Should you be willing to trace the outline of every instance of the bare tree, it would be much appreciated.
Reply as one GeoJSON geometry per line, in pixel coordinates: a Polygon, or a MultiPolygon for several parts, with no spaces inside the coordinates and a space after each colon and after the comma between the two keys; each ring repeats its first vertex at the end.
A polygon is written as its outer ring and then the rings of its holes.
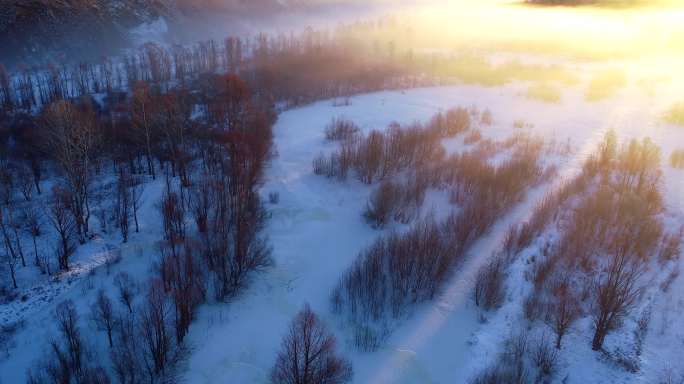
{"type": "Polygon", "coordinates": [[[66,301],[59,304],[56,309],[55,314],[58,328],[62,338],[64,346],[60,348],[55,341],[53,344],[53,348],[58,355],[65,355],[68,361],[68,365],[75,376],[81,376],[84,365],[84,358],[85,350],[78,326],[78,315],[72,301],[66,301]],[[62,353],[58,352],[62,348],[62,353]]]}
{"type": "Polygon", "coordinates": [[[26,201],[31,201],[32,199],[34,188],[35,187],[33,175],[31,171],[27,165],[19,165],[17,172],[17,180],[20,192],[26,201]]]}
{"type": "Polygon", "coordinates": [[[16,276],[16,271],[18,260],[9,253],[4,251],[1,255],[4,263],[8,266],[8,268],[12,282],[14,288],[17,289],[18,288],[16,276]]]}
{"type": "Polygon", "coordinates": [[[642,290],[639,285],[639,279],[645,270],[642,263],[625,251],[621,250],[612,256],[606,276],[596,282],[596,295],[593,312],[595,331],[592,341],[592,350],[601,350],[606,335],[619,324],[621,319],[636,302],[642,290]]]}
{"type": "Polygon", "coordinates": [[[4,65],[0,63],[0,111],[4,110],[11,111],[13,108],[12,94],[11,83],[10,77],[4,65]]]}
{"type": "Polygon", "coordinates": [[[5,252],[12,260],[18,260],[21,258],[23,266],[26,266],[19,240],[16,235],[17,233],[13,229],[13,214],[8,205],[8,208],[0,207],[0,234],[2,237],[5,252]]]}
{"type": "Polygon", "coordinates": [[[119,295],[119,299],[121,303],[125,305],[129,312],[129,313],[133,313],[133,302],[135,295],[136,289],[136,285],[132,278],[125,272],[120,272],[115,276],[114,281],[118,291],[119,295]]]}
{"type": "Polygon", "coordinates": [[[49,341],[49,347],[46,358],[29,371],[27,382],[33,384],[49,383],[54,384],[109,384],[110,380],[105,371],[102,367],[91,363],[89,359],[90,355],[82,338],[78,325],[78,316],[73,302],[69,301],[59,303],[55,311],[55,318],[60,338],[49,341]]]}
{"type": "Polygon", "coordinates": [[[165,238],[170,244],[175,245],[181,244],[185,238],[186,227],[185,220],[186,216],[185,205],[177,192],[167,190],[164,194],[160,204],[160,208],[162,215],[165,238]]]}
{"type": "Polygon", "coordinates": [[[321,320],[315,315],[307,304],[297,315],[290,326],[288,333],[283,340],[282,346],[271,374],[271,382],[275,384],[314,384],[323,383],[332,384],[347,383],[352,379],[352,368],[350,362],[338,356],[335,351],[336,339],[321,320]]]}
{"type": "Polygon", "coordinates": [[[127,313],[119,318],[116,322],[114,337],[116,341],[110,350],[110,354],[113,370],[120,384],[135,384],[146,381],[151,383],[153,379],[145,377],[147,372],[143,366],[143,351],[138,334],[139,328],[132,313],[127,313]]]}
{"type": "Polygon", "coordinates": [[[137,136],[144,148],[148,171],[154,180],[156,175],[153,157],[154,142],[157,137],[157,132],[154,120],[155,106],[151,89],[147,83],[143,82],[137,82],[133,88],[133,96],[131,100],[131,110],[133,126],[137,129],[137,136]]]}
{"type": "Polygon", "coordinates": [[[135,228],[135,232],[139,234],[139,212],[142,201],[143,183],[142,179],[138,178],[131,178],[131,183],[129,187],[130,191],[129,191],[131,203],[132,214],[134,222],[135,228]]]}
{"type": "Polygon", "coordinates": [[[118,175],[116,186],[116,198],[115,202],[116,206],[116,210],[115,210],[117,221],[122,237],[124,244],[128,241],[130,219],[132,211],[132,197],[130,192],[131,178],[127,171],[122,166],[118,175]]]}
{"type": "Polygon", "coordinates": [[[115,316],[113,307],[111,301],[104,291],[105,290],[99,290],[97,296],[96,302],[91,306],[91,318],[98,330],[105,331],[107,335],[109,346],[113,348],[113,333],[115,325],[115,316]]]}
{"type": "Polygon", "coordinates": [[[22,267],[26,267],[26,261],[24,253],[24,249],[22,243],[20,233],[25,225],[25,216],[21,214],[15,214],[10,209],[10,216],[9,214],[10,222],[9,222],[14,241],[14,247],[22,263],[22,267]]]}
{"type": "Polygon", "coordinates": [[[46,257],[44,260],[39,254],[37,244],[37,238],[42,235],[42,228],[41,215],[38,209],[32,207],[26,210],[26,222],[25,231],[31,236],[33,244],[34,254],[34,264],[41,269],[42,273],[46,273],[50,274],[49,262],[46,257]]]}
{"type": "Polygon", "coordinates": [[[569,285],[569,280],[565,279],[556,283],[553,292],[554,296],[548,306],[548,310],[546,318],[546,322],[553,328],[556,334],[556,340],[555,345],[557,349],[561,348],[562,339],[568,330],[581,313],[579,303],[572,289],[569,285]]]}
{"type": "Polygon", "coordinates": [[[96,115],[89,106],[79,107],[67,101],[57,101],[45,107],[42,117],[42,122],[46,132],[49,149],[62,172],[71,201],[69,207],[74,216],[80,242],[84,243],[88,233],[88,224],[90,216],[90,192],[94,162],[100,141],[100,133],[96,115]]]}
{"type": "Polygon", "coordinates": [[[194,317],[196,308],[203,301],[205,296],[204,277],[198,261],[192,251],[193,246],[186,244],[183,252],[176,254],[164,252],[164,247],[162,247],[162,259],[160,267],[164,281],[165,288],[169,293],[174,305],[174,322],[176,333],[176,340],[177,344],[181,344],[185,336],[194,317]]]}
{"type": "Polygon", "coordinates": [[[14,194],[16,185],[15,177],[13,172],[8,161],[0,159],[0,203],[5,205],[9,205],[14,194]]]}
{"type": "Polygon", "coordinates": [[[143,345],[145,363],[149,370],[152,376],[158,376],[163,373],[171,353],[172,341],[172,337],[169,331],[171,316],[171,309],[162,282],[158,280],[151,280],[146,299],[141,311],[139,327],[143,345]]]}
{"type": "Polygon", "coordinates": [[[68,208],[69,204],[68,192],[56,186],[53,190],[48,217],[51,224],[59,236],[59,246],[57,250],[58,265],[61,270],[69,270],[69,259],[75,250],[75,246],[73,243],[73,237],[76,225],[73,217],[70,213],[68,208]]]}

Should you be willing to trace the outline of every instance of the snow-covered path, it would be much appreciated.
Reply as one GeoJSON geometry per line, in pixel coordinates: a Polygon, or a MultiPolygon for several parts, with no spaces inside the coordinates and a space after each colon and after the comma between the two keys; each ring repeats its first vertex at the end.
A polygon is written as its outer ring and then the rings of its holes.
{"type": "Polygon", "coordinates": [[[76,282],[97,269],[104,266],[120,257],[120,251],[114,245],[107,243],[103,244],[101,239],[92,240],[96,244],[90,247],[91,258],[80,262],[74,262],[68,272],[60,273],[47,280],[39,280],[27,288],[22,287],[18,296],[23,298],[0,306],[0,327],[7,326],[24,320],[35,312],[44,309],[45,305],[51,303],[76,282]],[[96,247],[100,247],[104,250],[99,252],[95,251],[96,247]]]}

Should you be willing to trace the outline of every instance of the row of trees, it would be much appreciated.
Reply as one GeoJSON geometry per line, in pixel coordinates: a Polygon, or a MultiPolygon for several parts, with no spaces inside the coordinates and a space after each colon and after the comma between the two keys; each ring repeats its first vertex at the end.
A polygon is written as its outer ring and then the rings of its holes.
{"type": "MultiPolygon", "coordinates": [[[[501,303],[507,270],[519,252],[534,244],[540,249],[534,257],[529,275],[533,290],[523,303],[524,314],[530,322],[541,322],[545,327],[534,328],[540,335],[530,351],[526,331],[504,343],[502,352],[493,363],[472,378],[473,383],[519,382],[530,383],[552,379],[563,339],[579,318],[590,316],[594,326],[592,350],[602,349],[606,336],[621,325],[626,316],[637,304],[644,287],[643,277],[648,261],[658,254],[673,257],[680,252],[681,234],[664,235],[659,215],[663,209],[658,187],[660,175],[658,149],[648,140],[632,141],[619,149],[615,134],[610,132],[593,155],[586,162],[580,174],[549,194],[540,202],[530,220],[511,228],[503,244],[503,252],[482,269],[476,278],[474,293],[475,303],[487,310],[497,308],[501,303]],[[543,243],[537,241],[546,230],[560,232],[559,237],[543,243]],[[555,334],[553,343],[546,335],[546,326],[555,334]]],[[[639,355],[650,316],[648,309],[639,316],[634,333],[635,355],[639,355]]],[[[621,363],[629,370],[639,369],[628,357],[621,363]]]]}
{"type": "Polygon", "coordinates": [[[321,154],[313,160],[313,173],[344,180],[352,169],[358,179],[367,184],[393,176],[400,172],[410,169],[424,170],[443,159],[445,154],[440,139],[452,137],[469,129],[471,124],[471,116],[468,110],[461,108],[455,108],[444,113],[440,113],[424,126],[418,123],[404,128],[398,124],[393,124],[385,131],[374,130],[365,136],[360,135],[358,128],[344,119],[334,119],[326,130],[326,135],[329,140],[340,141],[340,148],[328,156],[321,154]]]}
{"type": "MultiPolygon", "coordinates": [[[[549,228],[560,233],[557,239],[543,244],[536,243],[540,250],[533,263],[529,274],[533,289],[524,302],[523,308],[526,318],[532,322],[541,321],[555,333],[555,348],[561,349],[563,339],[579,318],[590,317],[594,325],[591,349],[602,350],[607,334],[620,327],[627,315],[637,306],[646,283],[644,276],[651,261],[656,260],[665,263],[680,254],[682,233],[665,233],[660,215],[663,210],[662,196],[659,191],[660,175],[659,150],[649,139],[631,141],[619,148],[614,132],[609,132],[595,154],[588,159],[579,175],[548,195],[537,207],[531,219],[522,225],[513,227],[504,242],[504,252],[480,272],[477,278],[474,294],[476,303],[486,309],[497,308],[504,285],[502,276],[517,253],[531,245],[549,228]]],[[[503,358],[475,378],[474,382],[498,382],[517,370],[503,358]]],[[[648,325],[649,311],[644,311],[635,325],[635,353],[638,357],[648,325]]],[[[532,377],[526,377],[522,382],[535,382],[532,377]]],[[[638,369],[638,363],[634,366],[629,363],[628,369],[638,369]]],[[[547,351],[546,356],[556,356],[553,352],[547,351]]]]}
{"type": "Polygon", "coordinates": [[[222,41],[205,41],[189,46],[164,47],[153,43],[148,43],[121,57],[103,58],[99,63],[63,64],[53,64],[37,68],[21,66],[12,74],[0,65],[0,110],[5,112],[30,111],[59,99],[71,99],[98,93],[113,94],[130,90],[138,81],[144,81],[163,91],[176,87],[195,88],[197,83],[207,82],[213,75],[221,73],[239,74],[261,93],[292,105],[317,99],[344,96],[357,92],[381,89],[400,79],[405,73],[401,66],[386,56],[362,54],[369,51],[369,44],[358,38],[351,38],[349,30],[340,29],[334,33],[309,29],[297,35],[273,35],[259,34],[251,38],[231,36],[222,41]]]}

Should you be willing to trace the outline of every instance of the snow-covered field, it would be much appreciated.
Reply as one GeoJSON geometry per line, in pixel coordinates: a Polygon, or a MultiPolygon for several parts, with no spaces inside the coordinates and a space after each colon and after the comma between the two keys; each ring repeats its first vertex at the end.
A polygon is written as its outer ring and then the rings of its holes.
{"type": "MultiPolygon", "coordinates": [[[[522,119],[534,125],[533,132],[564,142],[568,140],[578,151],[561,166],[560,177],[570,177],[609,127],[616,129],[621,138],[649,136],[661,146],[665,155],[678,145],[684,144],[684,131],[657,123],[663,104],[645,103],[638,91],[629,89],[611,101],[586,103],[580,89],[567,91],[561,104],[545,104],[518,96],[524,89],[520,84],[502,88],[454,87],[419,89],[402,92],[384,92],[356,97],[348,107],[334,107],[327,101],[283,113],[275,126],[275,139],[278,155],[273,161],[263,188],[264,195],[277,190],[280,194],[280,204],[271,207],[272,217],[267,228],[273,246],[276,267],[257,277],[245,294],[228,305],[205,306],[190,332],[191,357],[183,368],[185,383],[239,382],[244,383],[266,383],[283,334],[293,316],[306,302],[332,326],[341,342],[342,353],[352,359],[356,383],[463,383],[489,360],[515,320],[507,317],[490,324],[481,324],[470,298],[474,273],[499,246],[508,225],[528,219],[536,203],[552,185],[544,185],[531,191],[520,205],[496,225],[490,233],[476,243],[466,263],[458,268],[449,285],[435,301],[424,305],[399,326],[379,352],[360,353],[350,344],[351,332],[329,310],[329,295],[337,280],[359,252],[380,234],[365,224],[361,215],[371,189],[356,181],[339,182],[315,176],[311,173],[311,161],[318,152],[333,147],[324,141],[323,129],[333,116],[343,116],[357,123],[364,131],[385,127],[392,122],[425,121],[439,111],[455,106],[490,108],[496,124],[482,128],[485,137],[504,138],[514,133],[513,121],[522,119]]],[[[683,215],[684,174],[666,167],[668,204],[672,211],[683,215]]],[[[587,352],[589,345],[586,334],[572,341],[581,353],[567,352],[568,369],[584,371],[586,364],[599,365],[596,355],[587,352]]],[[[587,370],[596,383],[613,382],[619,377],[623,382],[651,382],[648,363],[643,378],[626,375],[615,368],[587,370]]],[[[587,376],[571,375],[569,383],[587,383],[587,376]]],[[[450,207],[436,204],[422,209],[440,211],[450,207]]],[[[682,342],[680,330],[670,330],[682,342]]],[[[680,343],[678,351],[684,353],[684,343],[680,343]]]]}
{"type": "MultiPolygon", "coordinates": [[[[666,160],[674,149],[684,147],[684,129],[660,123],[662,114],[677,98],[675,86],[658,89],[658,98],[649,95],[633,84],[609,99],[593,103],[585,101],[582,86],[566,89],[560,103],[546,103],[525,98],[527,84],[512,84],[504,87],[456,86],[376,93],[352,97],[350,106],[336,107],[329,100],[281,113],[274,129],[275,156],[271,161],[261,192],[266,202],[269,193],[278,192],[281,201],[266,205],[271,215],[266,230],[272,246],[275,266],[255,276],[248,289],[231,302],[202,306],[188,337],[189,355],[180,368],[183,383],[266,383],[282,338],[293,316],[308,302],[337,335],[341,352],[353,362],[354,383],[463,383],[492,359],[513,326],[520,321],[520,293],[512,283],[507,303],[483,324],[471,299],[474,274],[499,247],[509,225],[529,218],[536,203],[562,179],[573,176],[607,130],[613,128],[621,139],[650,136],[662,149],[665,180],[663,187],[671,223],[684,223],[684,171],[670,168],[666,160]],[[495,124],[481,127],[484,138],[503,139],[523,129],[574,147],[572,154],[562,160],[557,179],[529,190],[522,202],[474,244],[465,263],[459,265],[449,283],[434,301],[420,305],[409,317],[401,320],[385,344],[376,352],[358,352],[351,343],[351,331],[339,317],[330,314],[329,295],[339,278],[361,251],[383,232],[370,228],[361,215],[372,188],[351,178],[344,182],[313,175],[311,163],[316,154],[333,150],[335,145],[324,140],[324,128],[333,117],[344,117],[357,123],[363,131],[386,128],[391,122],[407,123],[425,121],[438,112],[457,106],[491,110],[495,124]],[[514,121],[530,122],[531,128],[515,128],[514,121]]],[[[162,180],[147,185],[141,217],[142,233],[132,235],[119,263],[106,267],[102,247],[116,241],[115,235],[79,252],[78,259],[85,271],[57,289],[47,285],[50,295],[28,290],[26,302],[0,307],[0,322],[21,319],[25,321],[4,351],[0,350],[0,383],[19,383],[53,331],[52,312],[57,302],[69,298],[75,301],[87,336],[104,352],[106,340],[90,326],[86,315],[98,289],[113,290],[113,276],[122,270],[139,277],[148,274],[156,251],[155,242],[161,232],[159,214],[155,204],[162,188],[162,180]]],[[[684,277],[677,278],[668,297],[654,297],[653,312],[665,314],[656,318],[646,341],[641,374],[630,374],[600,360],[598,354],[590,352],[589,325],[583,323],[570,333],[561,355],[561,380],[570,371],[567,383],[654,383],[668,364],[677,367],[684,352],[684,277]]],[[[439,213],[451,207],[439,197],[427,199],[422,211],[439,213]]],[[[521,279],[522,270],[513,269],[511,279],[521,279]]],[[[444,143],[452,150],[458,150],[460,143],[444,143]]]]}

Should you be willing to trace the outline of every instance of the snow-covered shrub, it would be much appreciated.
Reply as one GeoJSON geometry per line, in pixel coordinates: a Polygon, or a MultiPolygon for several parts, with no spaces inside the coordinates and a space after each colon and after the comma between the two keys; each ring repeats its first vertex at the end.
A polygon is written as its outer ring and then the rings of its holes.
{"type": "Polygon", "coordinates": [[[557,369],[558,357],[558,350],[551,345],[547,340],[546,334],[538,338],[531,344],[530,351],[531,359],[537,369],[537,382],[541,382],[544,378],[549,379],[553,377],[557,369]]]}
{"type": "Polygon", "coordinates": [[[684,149],[679,149],[681,150],[677,150],[673,151],[670,157],[670,163],[672,167],[680,169],[684,169],[684,149]]]}
{"type": "Polygon", "coordinates": [[[0,357],[4,358],[9,356],[10,350],[13,346],[14,343],[12,342],[13,336],[25,326],[25,322],[22,320],[7,323],[1,326],[0,327],[0,357]]]}
{"type": "Polygon", "coordinates": [[[378,327],[374,325],[365,324],[363,325],[354,326],[354,345],[358,350],[366,352],[372,352],[377,350],[388,335],[388,331],[385,329],[378,329],[383,327],[382,326],[378,327]]]}
{"type": "Polygon", "coordinates": [[[346,179],[348,172],[352,165],[351,160],[348,153],[344,149],[338,152],[334,152],[327,156],[322,153],[315,157],[312,163],[314,174],[324,176],[331,178],[335,177],[340,180],[346,179]]]}
{"type": "Polygon", "coordinates": [[[279,203],[280,199],[280,197],[279,192],[275,191],[271,192],[269,192],[269,203],[273,205],[277,205],[279,203]]]}
{"type": "Polygon", "coordinates": [[[474,144],[481,140],[482,140],[482,134],[480,130],[478,129],[473,129],[464,139],[464,144],[469,145],[474,144]]]}
{"type": "Polygon", "coordinates": [[[512,383],[531,384],[531,377],[528,365],[525,359],[528,349],[528,337],[526,333],[522,332],[517,335],[512,336],[504,342],[504,346],[503,350],[496,359],[495,362],[474,376],[469,382],[471,384],[489,384],[512,383]]]}
{"type": "Polygon", "coordinates": [[[459,107],[448,110],[446,114],[446,130],[445,135],[451,137],[458,134],[466,131],[470,128],[471,124],[470,115],[467,109],[462,107],[459,107]]]}
{"type": "Polygon", "coordinates": [[[503,257],[496,257],[486,265],[482,267],[475,278],[474,293],[475,304],[487,310],[495,309],[499,307],[503,301],[504,297],[505,275],[505,263],[503,257]]]}
{"type": "Polygon", "coordinates": [[[364,215],[367,221],[375,228],[381,228],[385,226],[389,220],[391,220],[399,207],[401,205],[402,199],[400,187],[396,184],[390,181],[383,181],[377,189],[372,193],[367,205],[364,215]]]}
{"type": "Polygon", "coordinates": [[[679,125],[680,126],[684,126],[684,102],[674,104],[672,107],[670,107],[665,116],[665,121],[671,124],[679,125]]]}
{"type": "Polygon", "coordinates": [[[528,321],[533,322],[541,318],[544,314],[544,304],[538,292],[534,291],[527,296],[523,302],[523,313],[525,317],[528,321]]]}
{"type": "Polygon", "coordinates": [[[405,184],[400,182],[396,183],[388,180],[383,181],[377,189],[372,193],[363,216],[375,228],[382,228],[387,224],[389,220],[395,220],[404,224],[408,223],[418,215],[418,211],[424,199],[427,183],[424,177],[418,175],[412,177],[405,184]]]}
{"type": "MultiPolygon", "coordinates": [[[[347,139],[341,141],[339,149],[328,156],[320,153],[313,161],[313,169],[315,174],[344,179],[350,169],[354,170],[358,179],[367,184],[371,184],[375,181],[384,179],[406,170],[427,169],[429,164],[437,164],[444,156],[444,149],[440,143],[440,139],[446,137],[447,131],[461,129],[462,122],[445,122],[443,127],[438,123],[434,121],[430,125],[424,126],[417,124],[405,127],[392,123],[386,132],[374,130],[364,137],[356,134],[345,135],[347,139]]],[[[330,132],[330,137],[339,137],[344,135],[334,130],[330,132]]],[[[343,131],[351,128],[338,128],[343,131]]],[[[341,127],[347,127],[346,123],[341,127]]],[[[457,116],[452,118],[458,120],[457,116]]]]}
{"type": "Polygon", "coordinates": [[[453,137],[468,130],[471,126],[471,116],[468,110],[462,107],[456,107],[448,110],[444,113],[439,113],[432,118],[427,124],[426,129],[438,132],[443,137],[453,137]]]}
{"type": "Polygon", "coordinates": [[[333,118],[330,124],[326,127],[325,132],[326,139],[329,141],[345,141],[352,140],[359,134],[360,130],[353,121],[342,118],[333,118]]]}
{"type": "Polygon", "coordinates": [[[483,125],[487,126],[491,126],[493,123],[493,117],[491,112],[489,109],[485,109],[482,113],[480,117],[480,123],[483,125]]]}
{"type": "Polygon", "coordinates": [[[558,351],[548,343],[545,335],[531,337],[524,331],[520,331],[504,341],[502,350],[493,363],[470,379],[469,384],[497,384],[508,383],[529,384],[547,382],[552,379],[557,369],[558,351]]]}
{"type": "Polygon", "coordinates": [[[662,263],[678,258],[680,256],[682,249],[682,243],[684,240],[684,226],[678,232],[672,233],[668,233],[664,234],[661,241],[659,257],[659,261],[662,263]]]}

